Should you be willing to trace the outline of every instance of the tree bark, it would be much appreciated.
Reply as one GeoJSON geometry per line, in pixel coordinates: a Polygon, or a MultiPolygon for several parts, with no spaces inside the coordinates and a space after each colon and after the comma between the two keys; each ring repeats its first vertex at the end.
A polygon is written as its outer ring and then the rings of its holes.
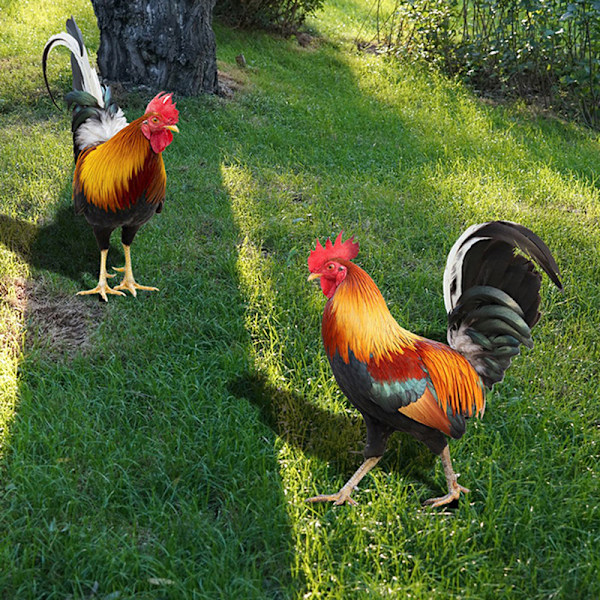
{"type": "Polygon", "coordinates": [[[100,31],[100,46],[98,54],[98,66],[103,77],[110,81],[118,81],[125,84],[144,85],[155,91],[177,92],[183,95],[195,95],[202,92],[217,93],[216,41],[212,28],[212,16],[215,0],[92,0],[100,31]]]}

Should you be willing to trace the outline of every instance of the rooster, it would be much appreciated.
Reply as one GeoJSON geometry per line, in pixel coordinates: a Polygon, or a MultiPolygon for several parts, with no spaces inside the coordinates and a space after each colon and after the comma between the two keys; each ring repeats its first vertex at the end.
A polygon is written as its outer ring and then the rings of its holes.
{"type": "Polygon", "coordinates": [[[322,338],[335,379],[343,392],[362,415],[367,427],[367,439],[363,463],[338,493],[308,498],[309,502],[333,501],[337,506],[347,502],[355,504],[350,494],[362,479],[382,458],[390,434],[395,431],[406,432],[422,442],[441,459],[448,488],[447,495],[427,500],[424,504],[436,507],[448,504],[470,490],[458,484],[451,460],[446,435],[457,440],[465,433],[467,417],[484,415],[486,389],[503,379],[504,373],[522,345],[532,348],[531,328],[539,321],[541,275],[535,268],[534,262],[545,271],[557,287],[562,290],[557,264],[544,242],[529,229],[512,222],[495,221],[471,226],[455,243],[449,254],[444,275],[444,299],[448,317],[448,345],[413,334],[400,326],[393,318],[380,291],[367,273],[351,261],[358,255],[358,244],[351,238],[343,242],[341,232],[333,244],[329,238],[324,247],[318,241],[308,260],[309,280],[320,279],[321,288],[327,299],[322,321],[322,338]]]}
{"type": "Polygon", "coordinates": [[[166,174],[161,152],[173,141],[173,132],[177,132],[178,112],[170,94],[160,93],[148,105],[143,116],[128,124],[123,112],[112,98],[110,88],[100,84],[96,71],[91,67],[81,32],[73,18],[66,21],[66,31],[51,37],[45,46],[42,59],[43,74],[49,94],[55,104],[48,82],[46,68],[49,51],[56,45],[66,46],[70,50],[74,89],[65,96],[68,106],[72,108],[72,125],[75,168],[73,179],[73,200],[76,214],[83,214],[92,228],[101,253],[99,283],[94,289],[77,292],[79,294],[99,294],[106,303],[108,294],[125,295],[120,290],[127,290],[135,297],[139,289],[157,291],[157,288],[138,284],[134,278],[131,262],[130,247],[139,228],[155,214],[161,212],[165,198],[166,174]],[[125,266],[114,270],[124,273],[123,281],[112,289],[106,279],[115,276],[107,273],[106,265],[110,238],[113,231],[121,226],[125,266]]]}

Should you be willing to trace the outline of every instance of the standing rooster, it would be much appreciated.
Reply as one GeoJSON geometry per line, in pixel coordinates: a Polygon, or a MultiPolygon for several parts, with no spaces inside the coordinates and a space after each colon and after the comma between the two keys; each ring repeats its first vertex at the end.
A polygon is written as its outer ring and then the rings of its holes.
{"type": "Polygon", "coordinates": [[[46,73],[46,63],[49,52],[56,45],[64,45],[70,50],[73,76],[73,90],[65,98],[69,106],[73,106],[72,126],[75,164],[73,183],[73,199],[76,214],[83,214],[92,227],[101,253],[99,285],[78,294],[98,294],[107,302],[107,294],[124,295],[120,290],[127,289],[136,297],[136,290],[156,290],[158,288],[140,285],[134,279],[131,263],[130,246],[139,228],[155,214],[161,212],[165,198],[166,174],[161,152],[172,142],[173,132],[177,132],[178,112],[170,94],[160,93],[149,103],[143,116],[129,124],[121,110],[111,97],[110,88],[101,85],[95,70],[91,68],[81,32],[72,17],[66,24],[67,32],[51,36],[44,49],[42,64],[46,85],[52,99],[46,73]],[[107,283],[108,274],[106,264],[110,238],[113,231],[121,226],[126,266],[114,269],[125,273],[121,284],[112,289],[107,283]]]}
{"type": "Polygon", "coordinates": [[[390,313],[379,290],[369,275],[351,261],[358,253],[358,244],[351,238],[342,243],[341,232],[333,245],[329,238],[324,247],[318,241],[308,260],[309,280],[320,278],[321,289],[328,299],[322,321],[322,335],[326,352],[336,380],[344,394],[361,413],[367,426],[367,439],[364,462],[337,494],[309,497],[308,502],[332,501],[337,505],[356,502],[349,496],[361,479],[378,463],[384,452],[389,435],[395,430],[407,432],[426,445],[441,458],[448,489],[446,496],[427,500],[426,504],[442,507],[470,490],[458,485],[445,435],[457,439],[465,433],[467,417],[482,415],[485,407],[485,389],[500,381],[521,344],[532,347],[531,329],[539,319],[541,277],[531,260],[514,251],[519,250],[537,263],[562,290],[556,263],[545,243],[527,228],[512,222],[496,221],[472,226],[461,236],[450,251],[444,275],[444,298],[448,316],[448,346],[413,334],[399,326],[390,313]]]}

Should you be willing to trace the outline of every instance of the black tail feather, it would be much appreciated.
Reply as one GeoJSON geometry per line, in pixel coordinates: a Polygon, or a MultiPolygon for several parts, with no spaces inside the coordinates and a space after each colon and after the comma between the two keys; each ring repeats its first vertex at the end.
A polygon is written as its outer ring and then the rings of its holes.
{"type": "Polygon", "coordinates": [[[49,95],[51,100],[56,107],[60,109],[60,107],[57,103],[53,95],[48,81],[47,74],[47,60],[49,53],[53,46],[54,46],[55,42],[50,42],[45,46],[42,57],[42,68],[45,84],[49,95]]]}
{"type": "Polygon", "coordinates": [[[450,252],[444,276],[444,295],[449,318],[448,339],[451,346],[464,355],[478,372],[488,387],[501,380],[513,357],[518,354],[520,345],[532,347],[531,329],[539,320],[541,276],[535,265],[545,271],[558,288],[562,290],[557,264],[546,245],[538,236],[522,225],[504,221],[496,221],[470,227],[457,241],[450,252]]]}
{"type": "MultiPolygon", "coordinates": [[[[47,64],[48,56],[53,47],[57,45],[63,45],[67,40],[59,34],[52,37],[44,47],[42,58],[42,67],[45,84],[50,97],[55,106],[59,107],[51,91],[47,76],[47,64]]],[[[71,65],[74,91],[82,91],[86,89],[82,72],[77,59],[74,54],[76,47],[72,46],[70,59],[71,65]]],[[[79,48],[79,56],[84,57],[85,49],[82,33],[75,21],[73,16],[66,21],[67,35],[73,38],[79,48]]]]}
{"type": "MultiPolygon", "coordinates": [[[[83,75],[75,57],[72,54],[70,58],[72,70],[73,84],[73,90],[85,90],[83,75]]],[[[66,31],[75,38],[79,46],[81,55],[84,53],[84,43],[83,36],[73,17],[72,17],[66,21],[66,31]]]]}
{"type": "Polygon", "coordinates": [[[103,103],[103,90],[96,72],[91,66],[81,31],[77,25],[73,17],[66,21],[66,32],[61,32],[51,36],[44,48],[42,58],[42,67],[45,83],[49,94],[54,104],[58,106],[50,89],[47,74],[47,62],[50,51],[56,46],[66,46],[70,51],[70,56],[73,80],[73,91],[84,91],[93,95],[101,107],[103,103]]]}

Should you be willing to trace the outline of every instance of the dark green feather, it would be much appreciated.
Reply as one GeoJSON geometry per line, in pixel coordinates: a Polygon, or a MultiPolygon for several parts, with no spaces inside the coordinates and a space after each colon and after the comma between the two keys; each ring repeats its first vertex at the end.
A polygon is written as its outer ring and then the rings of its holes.
{"type": "Polygon", "coordinates": [[[523,311],[517,302],[509,295],[500,289],[490,286],[474,286],[465,291],[461,296],[458,304],[455,310],[467,310],[472,302],[475,308],[477,305],[486,304],[496,304],[504,306],[516,312],[519,316],[524,317],[523,311]]]}
{"type": "Polygon", "coordinates": [[[521,343],[530,348],[534,346],[530,335],[524,335],[522,334],[506,322],[500,319],[489,319],[478,324],[478,328],[485,333],[491,334],[494,333],[500,333],[510,335],[516,338],[521,343]]]}
{"type": "Polygon", "coordinates": [[[523,336],[531,336],[531,330],[523,318],[510,309],[503,306],[493,305],[487,305],[479,308],[469,314],[469,322],[483,321],[489,319],[499,319],[507,323],[523,336]]]}
{"type": "Polygon", "coordinates": [[[467,328],[465,332],[471,339],[475,343],[487,350],[492,350],[493,346],[492,342],[483,334],[471,328],[467,328]]]}

